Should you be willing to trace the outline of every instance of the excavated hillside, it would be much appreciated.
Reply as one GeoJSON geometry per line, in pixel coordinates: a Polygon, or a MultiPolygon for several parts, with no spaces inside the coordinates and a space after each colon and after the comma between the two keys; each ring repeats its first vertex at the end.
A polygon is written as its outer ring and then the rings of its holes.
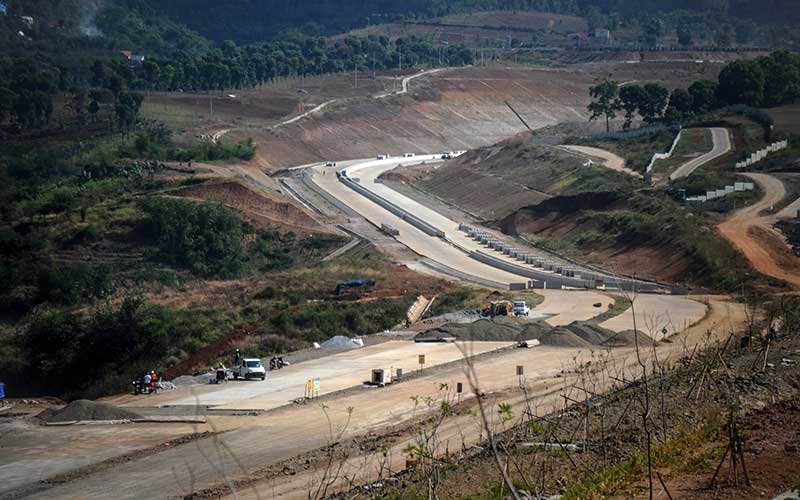
{"type": "MultiPolygon", "coordinates": [[[[599,122],[588,123],[589,88],[601,77],[610,76],[620,82],[658,80],[669,86],[682,86],[695,79],[714,79],[724,64],[714,62],[631,62],[604,61],[571,65],[565,68],[535,68],[504,63],[493,67],[467,67],[430,71],[407,82],[407,92],[403,92],[401,80],[419,72],[386,72],[375,76],[360,73],[357,84],[352,74],[299,79],[216,98],[213,118],[202,123],[202,132],[226,130],[225,141],[234,141],[252,137],[258,145],[257,162],[266,172],[273,172],[289,167],[321,161],[370,157],[381,153],[430,152],[465,150],[492,145],[527,129],[506,106],[507,100],[533,129],[563,123],[579,124],[582,129],[601,130],[599,122]]],[[[148,116],[172,121],[186,113],[201,117],[203,100],[190,100],[186,96],[162,95],[148,107],[148,116]]]]}
{"type": "Polygon", "coordinates": [[[628,191],[646,186],[643,182],[631,176],[595,165],[586,165],[586,158],[551,146],[540,144],[538,139],[527,134],[522,134],[493,146],[471,151],[433,171],[421,181],[421,185],[448,201],[488,220],[505,218],[525,206],[536,205],[554,196],[593,191],[628,191]]]}

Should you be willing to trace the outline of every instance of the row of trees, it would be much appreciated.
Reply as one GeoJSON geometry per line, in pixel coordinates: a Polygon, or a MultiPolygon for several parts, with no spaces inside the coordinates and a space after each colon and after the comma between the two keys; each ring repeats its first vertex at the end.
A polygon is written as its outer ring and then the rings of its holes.
{"type": "Polygon", "coordinates": [[[215,90],[252,87],[283,77],[324,74],[358,70],[364,71],[425,65],[459,66],[473,63],[473,53],[465,47],[457,45],[438,48],[419,38],[411,37],[390,41],[386,36],[350,37],[335,43],[324,37],[310,37],[297,34],[284,40],[240,46],[231,41],[223,42],[222,47],[198,56],[184,55],[176,59],[146,60],[141,67],[118,71],[132,87],[153,90],[215,90]]]}
{"type": "Polygon", "coordinates": [[[607,131],[610,130],[610,121],[615,119],[620,111],[624,115],[623,129],[629,129],[637,115],[647,124],[659,122],[678,123],[693,116],[702,114],[726,105],[745,105],[755,107],[770,107],[793,103],[800,99],[800,56],[782,50],[751,60],[741,60],[730,63],[721,71],[717,81],[703,80],[694,82],[686,89],[677,88],[671,92],[661,84],[656,83],[619,85],[616,81],[605,79],[589,89],[593,101],[589,104],[590,120],[605,118],[607,131]]]}

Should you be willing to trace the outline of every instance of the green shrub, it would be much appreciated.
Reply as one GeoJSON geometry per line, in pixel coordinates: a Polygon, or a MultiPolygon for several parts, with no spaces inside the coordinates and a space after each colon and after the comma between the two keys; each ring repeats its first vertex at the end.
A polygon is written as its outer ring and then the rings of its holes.
{"type": "Polygon", "coordinates": [[[147,216],[144,226],[145,233],[154,240],[160,251],[158,256],[165,262],[189,269],[195,274],[206,277],[232,278],[239,276],[242,270],[244,254],[243,245],[243,225],[238,213],[218,203],[209,203],[197,204],[191,201],[161,198],[147,198],[139,202],[140,207],[147,216]]]}

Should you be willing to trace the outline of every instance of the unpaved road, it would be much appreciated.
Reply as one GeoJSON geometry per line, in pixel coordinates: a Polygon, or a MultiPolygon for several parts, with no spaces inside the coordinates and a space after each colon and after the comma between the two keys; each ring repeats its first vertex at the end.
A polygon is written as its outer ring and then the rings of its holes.
{"type": "Polygon", "coordinates": [[[770,175],[759,173],[744,174],[758,184],[764,193],[763,198],[756,203],[739,210],[718,226],[719,233],[732,243],[747,259],[758,272],[781,280],[800,288],[800,260],[791,255],[781,233],[773,228],[773,224],[781,216],[789,215],[789,211],[800,203],[800,199],[789,206],[789,210],[776,215],[759,215],[763,210],[768,210],[786,197],[786,191],[782,181],[770,175]]]}
{"type": "Polygon", "coordinates": [[[609,151],[602,149],[588,146],[568,145],[558,146],[566,150],[575,152],[592,159],[599,159],[601,165],[607,168],[639,178],[643,178],[640,173],[630,169],[625,166],[625,160],[621,157],[609,151]]]}
{"type": "Polygon", "coordinates": [[[687,162],[676,169],[670,176],[670,180],[674,180],[691,175],[696,169],[728,153],[731,148],[731,143],[729,134],[727,129],[718,127],[710,128],[712,133],[713,147],[711,151],[687,162]]]}

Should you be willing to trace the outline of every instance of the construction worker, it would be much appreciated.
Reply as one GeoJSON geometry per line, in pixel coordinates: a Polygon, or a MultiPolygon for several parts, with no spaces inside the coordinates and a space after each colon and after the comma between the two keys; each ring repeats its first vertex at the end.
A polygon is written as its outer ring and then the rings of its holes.
{"type": "Polygon", "coordinates": [[[151,376],[151,392],[156,393],[157,393],[157,387],[158,377],[155,371],[151,371],[150,378],[151,376]]]}
{"type": "Polygon", "coordinates": [[[150,391],[151,383],[151,377],[150,373],[146,373],[144,377],[143,378],[143,384],[142,391],[150,391]]]}
{"type": "Polygon", "coordinates": [[[235,360],[234,365],[238,367],[239,365],[240,367],[242,359],[241,355],[240,350],[237,348],[235,351],[235,360]]]}

